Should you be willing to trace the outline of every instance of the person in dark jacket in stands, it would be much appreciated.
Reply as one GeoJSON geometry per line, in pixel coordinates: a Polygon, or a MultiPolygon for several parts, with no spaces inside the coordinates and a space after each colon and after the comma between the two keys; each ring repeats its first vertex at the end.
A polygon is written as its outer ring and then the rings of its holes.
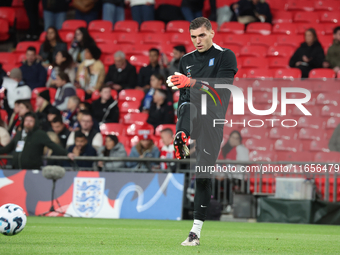
{"type": "Polygon", "coordinates": [[[63,111],[67,111],[67,107],[69,98],[76,95],[76,91],[74,86],[70,82],[69,78],[67,74],[63,72],[60,72],[57,76],[56,82],[55,83],[57,87],[58,88],[55,96],[55,100],[54,105],[58,110],[63,111]]]}
{"type": "Polygon", "coordinates": [[[38,119],[40,128],[46,132],[51,128],[50,123],[47,118],[48,113],[50,112],[50,108],[56,108],[52,106],[50,102],[51,99],[50,98],[49,90],[47,89],[39,93],[36,99],[36,107],[37,107],[36,111],[37,119],[38,119]]]}
{"type": "Polygon", "coordinates": [[[41,61],[37,59],[36,50],[34,47],[28,47],[26,51],[26,60],[25,60],[20,68],[22,72],[23,79],[28,86],[33,90],[34,88],[41,87],[45,87],[47,77],[47,73],[46,69],[42,66],[41,61]]]}
{"type": "Polygon", "coordinates": [[[166,124],[173,124],[174,122],[174,114],[173,103],[167,100],[167,93],[166,91],[161,89],[157,89],[153,97],[153,102],[149,110],[149,116],[146,122],[152,125],[153,125],[156,130],[157,125],[166,124]]]}
{"type": "Polygon", "coordinates": [[[66,148],[66,143],[70,132],[66,126],[63,122],[62,117],[59,115],[52,120],[51,125],[51,130],[58,135],[58,137],[60,141],[60,144],[64,147],[62,148],[66,148]]]}
{"type": "Polygon", "coordinates": [[[53,0],[42,0],[44,21],[44,29],[46,32],[48,28],[52,26],[59,30],[62,28],[62,24],[66,19],[66,14],[71,0],[61,0],[57,1],[53,0]]]}
{"type": "Polygon", "coordinates": [[[187,21],[191,22],[195,18],[203,16],[203,12],[204,2],[206,0],[182,0],[181,6],[181,10],[184,17],[187,21]]]}
{"type": "Polygon", "coordinates": [[[11,141],[9,144],[2,148],[0,148],[0,154],[13,153],[13,158],[12,163],[13,169],[39,169],[43,164],[42,159],[43,151],[45,146],[53,150],[54,155],[61,155],[68,156],[72,161],[74,158],[74,153],[69,153],[64,149],[52,142],[45,132],[38,128],[38,122],[34,113],[29,112],[24,116],[23,121],[22,130],[16,133],[15,137],[11,141]]]}
{"type": "Polygon", "coordinates": [[[102,12],[102,16],[103,20],[111,21],[111,22],[113,25],[114,26],[117,21],[120,21],[125,20],[125,14],[124,7],[125,5],[124,0],[102,0],[103,4],[102,12]]]}
{"type": "Polygon", "coordinates": [[[266,0],[241,0],[231,5],[230,8],[232,10],[233,14],[231,21],[237,21],[241,23],[246,24],[253,22],[264,22],[271,23],[272,21],[272,16],[269,5],[264,1],[266,0]]]}
{"type": "Polygon", "coordinates": [[[110,66],[107,74],[105,79],[105,83],[109,83],[112,84],[112,88],[119,92],[123,89],[132,89],[136,87],[137,81],[137,77],[136,68],[127,61],[124,52],[120,51],[117,51],[114,55],[114,64],[110,66]]]}
{"type": "Polygon", "coordinates": [[[316,32],[313,28],[311,28],[305,31],[305,42],[301,44],[301,45],[295,52],[291,58],[288,66],[295,68],[299,68],[302,72],[302,78],[308,78],[309,72],[314,68],[321,68],[325,58],[324,50],[318,40],[316,32]]]}
{"type": "Polygon", "coordinates": [[[118,123],[119,119],[119,116],[118,101],[113,99],[111,95],[111,87],[107,85],[104,86],[100,88],[100,98],[92,103],[92,115],[95,120],[100,123],[118,123]]]}
{"type": "MultiPolygon", "coordinates": [[[[85,134],[80,131],[76,131],[78,132],[75,132],[75,144],[71,146],[68,148],[68,152],[73,154],[75,156],[89,156],[89,157],[93,156],[97,156],[97,152],[96,151],[91,145],[88,141],[88,139],[85,134]]],[[[75,161],[78,167],[88,168],[92,168],[93,166],[94,161],[75,161]]],[[[65,165],[68,166],[68,164],[65,165]]]]}

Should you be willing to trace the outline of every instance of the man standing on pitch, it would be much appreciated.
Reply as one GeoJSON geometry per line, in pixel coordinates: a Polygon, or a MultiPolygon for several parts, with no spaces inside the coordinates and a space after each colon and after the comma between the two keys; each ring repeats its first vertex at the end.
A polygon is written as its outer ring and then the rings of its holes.
{"type": "Polygon", "coordinates": [[[180,98],[178,104],[178,119],[174,144],[177,159],[182,159],[189,156],[189,151],[186,145],[188,138],[196,139],[196,149],[197,153],[196,166],[196,187],[194,201],[194,223],[187,239],[181,244],[184,246],[195,246],[200,244],[200,234],[203,223],[206,217],[207,209],[211,196],[211,180],[208,171],[204,171],[210,166],[214,166],[219,152],[223,136],[223,125],[218,125],[214,128],[214,119],[224,119],[230,99],[230,90],[214,88],[216,84],[232,84],[234,76],[237,71],[237,66],[235,54],[231,50],[222,48],[213,42],[214,33],[209,20],[203,17],[199,17],[191,21],[189,29],[191,38],[196,50],[185,55],[181,58],[179,66],[180,73],[176,73],[167,79],[168,86],[174,89],[180,89],[180,98]],[[203,170],[197,172],[197,167],[203,170]]]}

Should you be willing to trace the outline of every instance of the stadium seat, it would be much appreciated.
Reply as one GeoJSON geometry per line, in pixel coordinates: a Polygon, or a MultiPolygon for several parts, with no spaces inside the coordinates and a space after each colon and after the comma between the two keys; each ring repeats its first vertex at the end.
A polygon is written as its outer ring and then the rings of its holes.
{"type": "Polygon", "coordinates": [[[176,124],[164,124],[162,125],[157,126],[157,128],[155,130],[155,136],[159,136],[161,135],[161,131],[167,128],[170,128],[175,136],[176,132],[176,124]]]}
{"type": "Polygon", "coordinates": [[[339,10],[339,3],[337,1],[331,0],[318,0],[314,1],[314,10],[317,11],[326,11],[333,12],[339,10]]]}
{"type": "Polygon", "coordinates": [[[313,69],[309,72],[309,78],[335,78],[335,71],[334,73],[333,69],[332,69],[317,68],[313,69]]]}
{"type": "Polygon", "coordinates": [[[332,151],[333,152],[320,152],[316,154],[314,160],[318,162],[336,163],[339,163],[340,153],[332,151]]]}
{"type": "Polygon", "coordinates": [[[333,128],[334,130],[340,123],[340,118],[332,117],[328,119],[327,118],[326,125],[326,129],[331,129],[333,132],[333,128]]]}
{"type": "Polygon", "coordinates": [[[250,46],[243,46],[240,51],[240,56],[245,57],[264,57],[266,55],[267,47],[263,46],[257,46],[259,45],[254,46],[248,45],[250,46]]]}
{"type": "Polygon", "coordinates": [[[318,23],[319,21],[319,14],[314,12],[296,12],[294,16],[294,22],[297,23],[318,23]]]}
{"type": "Polygon", "coordinates": [[[87,25],[86,21],[80,20],[67,20],[63,22],[61,30],[65,31],[69,31],[73,32],[80,27],[85,27],[86,29],[87,25]]]}
{"type": "Polygon", "coordinates": [[[129,60],[130,64],[134,65],[136,68],[136,69],[138,73],[141,67],[146,67],[149,63],[149,58],[148,56],[138,55],[134,55],[132,56],[131,56],[129,60]]]}
{"type": "Polygon", "coordinates": [[[313,1],[305,0],[298,0],[300,1],[293,0],[289,0],[286,5],[285,8],[287,11],[301,11],[312,12],[314,9],[314,3],[313,1]]]}
{"type": "Polygon", "coordinates": [[[179,100],[180,95],[180,91],[178,90],[176,91],[175,91],[173,95],[173,99],[174,103],[178,102],[179,100]]]}
{"type": "Polygon", "coordinates": [[[252,139],[248,139],[245,143],[245,145],[249,150],[254,151],[252,150],[261,151],[271,151],[273,146],[272,141],[268,139],[256,139],[250,138],[252,139]]]}
{"type": "Polygon", "coordinates": [[[128,33],[132,32],[133,33],[137,33],[139,28],[139,25],[137,21],[131,20],[124,20],[122,21],[117,21],[114,26],[114,31],[126,32],[128,33]]]}
{"type": "MultiPolygon", "coordinates": [[[[91,100],[94,101],[100,98],[100,92],[96,90],[92,93],[91,98],[91,100]]],[[[118,95],[117,91],[112,89],[111,91],[111,95],[114,100],[116,100],[118,96],[118,95]]]]}
{"type": "MultiPolygon", "coordinates": [[[[272,91],[268,92],[264,91],[253,91],[252,94],[252,98],[254,106],[256,104],[265,104],[270,105],[269,108],[272,106],[273,100],[273,95],[272,91]]],[[[262,106],[261,108],[263,108],[262,106]]],[[[255,109],[257,109],[256,107],[255,109]]]]}
{"type": "Polygon", "coordinates": [[[271,128],[269,132],[269,138],[271,139],[275,139],[275,140],[279,139],[288,140],[296,140],[297,136],[296,130],[293,128],[277,127],[273,127],[275,128],[271,128]]]}
{"type": "Polygon", "coordinates": [[[275,71],[274,79],[275,78],[291,79],[294,78],[301,78],[302,74],[301,70],[297,68],[288,68],[286,69],[279,69],[275,71]]]}
{"type": "Polygon", "coordinates": [[[247,127],[243,127],[240,132],[243,139],[253,138],[256,139],[261,139],[266,138],[268,137],[268,133],[266,129],[262,128],[257,128],[247,127]]]}
{"type": "Polygon", "coordinates": [[[178,45],[180,44],[184,45],[188,45],[192,44],[192,42],[189,34],[181,33],[174,33],[176,34],[172,34],[170,38],[170,43],[174,45],[178,45]]]}
{"type": "Polygon", "coordinates": [[[277,23],[279,24],[275,24],[272,28],[272,34],[283,34],[292,35],[296,34],[297,29],[296,24],[292,23],[277,23]]]}
{"type": "Polygon", "coordinates": [[[138,101],[119,101],[118,106],[120,114],[121,113],[138,113],[140,112],[139,109],[141,103],[138,101]]]}
{"type": "Polygon", "coordinates": [[[126,134],[129,136],[133,136],[138,135],[141,133],[138,131],[143,130],[148,130],[152,136],[154,133],[154,127],[152,125],[148,124],[141,125],[131,124],[126,129],[126,134]]]}
{"type": "Polygon", "coordinates": [[[273,10],[284,10],[285,6],[287,1],[285,0],[286,1],[281,0],[283,1],[271,0],[266,0],[266,2],[270,5],[270,9],[273,10]]]}
{"type": "Polygon", "coordinates": [[[246,33],[251,34],[256,34],[267,35],[271,34],[272,27],[271,24],[267,23],[257,22],[253,22],[249,24],[248,24],[246,29],[246,33]]]}
{"type": "Polygon", "coordinates": [[[15,11],[16,21],[16,29],[21,30],[25,30],[29,29],[29,21],[26,10],[23,6],[21,7],[14,7],[15,11]]]}
{"type": "Polygon", "coordinates": [[[8,123],[8,115],[6,110],[2,109],[0,109],[0,114],[1,120],[3,120],[7,125],[8,123]]]}
{"type": "Polygon", "coordinates": [[[310,128],[302,128],[299,130],[298,137],[301,140],[321,140],[325,139],[325,133],[323,132],[319,132],[321,131],[316,129],[310,128]]]}
{"type": "Polygon", "coordinates": [[[143,40],[143,35],[139,33],[129,32],[131,33],[119,33],[117,36],[117,44],[140,44],[143,40]]]}
{"type": "Polygon", "coordinates": [[[114,33],[106,32],[108,33],[95,32],[91,32],[90,34],[97,44],[100,43],[112,44],[116,43],[117,39],[117,36],[119,33],[118,34],[113,32],[114,33]]]}
{"type": "Polygon", "coordinates": [[[322,128],[323,128],[324,125],[323,120],[324,119],[316,117],[310,116],[303,116],[298,119],[297,129],[298,128],[309,128],[318,130],[322,128]]]}
{"type": "Polygon", "coordinates": [[[297,23],[296,26],[296,33],[299,35],[304,35],[307,29],[308,30],[310,28],[314,28],[318,36],[326,35],[325,34],[326,28],[325,24],[313,23],[297,23]]]}
{"type": "Polygon", "coordinates": [[[282,151],[299,152],[302,150],[302,144],[297,141],[292,142],[291,140],[281,139],[280,139],[275,142],[274,147],[275,151],[280,152],[282,151]]]}
{"type": "Polygon", "coordinates": [[[252,161],[275,161],[276,159],[276,154],[274,152],[270,151],[259,151],[255,150],[249,153],[249,159],[252,161]]]}
{"type": "Polygon", "coordinates": [[[245,29],[245,25],[241,23],[237,22],[223,22],[219,28],[218,33],[223,33],[240,34],[244,34],[245,29]]]}
{"type": "MultiPolygon", "coordinates": [[[[306,111],[309,111],[312,115],[313,117],[317,117],[320,116],[320,110],[318,106],[310,105],[307,104],[303,106],[308,110],[306,111]]],[[[295,106],[294,107],[291,113],[293,117],[294,116],[298,117],[305,116],[305,115],[300,109],[295,106]]]]}
{"type": "Polygon", "coordinates": [[[18,68],[22,65],[18,63],[9,63],[7,64],[3,64],[2,69],[3,67],[3,70],[7,72],[7,75],[9,75],[9,72],[14,68],[18,68]]]}
{"type": "Polygon", "coordinates": [[[135,101],[139,103],[141,103],[142,99],[144,98],[145,94],[143,91],[134,89],[125,89],[121,91],[118,96],[118,99],[120,102],[125,101],[135,101]]]}
{"type": "Polygon", "coordinates": [[[0,41],[5,41],[9,39],[10,38],[9,31],[9,24],[7,20],[1,19],[0,20],[0,41]]]}
{"type": "Polygon", "coordinates": [[[37,52],[37,55],[40,50],[40,46],[41,44],[40,42],[32,41],[23,41],[25,42],[20,42],[17,44],[15,52],[21,52],[25,53],[28,47],[32,46],[33,48],[34,46],[37,52]]]}
{"type": "MultiPolygon", "coordinates": [[[[340,12],[336,11],[337,12],[325,12],[321,14],[320,21],[322,23],[335,23],[337,24],[339,22],[340,12]]],[[[339,3],[336,4],[339,5],[339,3]]]]}
{"type": "Polygon", "coordinates": [[[252,35],[250,38],[250,45],[260,45],[268,47],[270,46],[274,46],[276,44],[277,40],[277,36],[275,35],[269,35],[265,36],[261,35],[252,35]]]}
{"type": "MultiPolygon", "coordinates": [[[[273,57],[269,57],[268,60],[268,64],[269,68],[274,69],[278,69],[278,68],[282,69],[286,69],[289,68],[289,62],[290,58],[286,57],[287,58],[282,57],[282,58],[273,57]]],[[[275,78],[277,78],[275,73],[274,79],[275,78]]]]}
{"type": "Polygon", "coordinates": [[[295,50],[294,47],[290,46],[271,46],[270,48],[269,46],[267,53],[267,57],[282,57],[289,58],[293,55],[295,50]]]}
{"type": "Polygon", "coordinates": [[[304,36],[300,35],[278,35],[277,38],[277,45],[280,46],[293,46],[294,48],[298,48],[304,40],[304,36]]]}
{"type": "Polygon", "coordinates": [[[241,64],[241,67],[244,68],[267,68],[268,66],[268,60],[266,58],[262,57],[256,58],[258,57],[246,57],[241,64]]]}
{"type": "Polygon", "coordinates": [[[103,20],[95,20],[90,22],[88,28],[89,32],[93,31],[94,32],[103,32],[101,33],[107,32],[111,32],[112,30],[112,22],[103,20]]]}
{"type": "Polygon", "coordinates": [[[171,32],[188,33],[189,31],[189,27],[190,23],[189,21],[175,20],[167,23],[166,28],[166,32],[171,32]]]}
{"type": "Polygon", "coordinates": [[[125,115],[124,114],[123,122],[125,125],[129,125],[134,124],[141,125],[145,124],[148,118],[149,114],[147,113],[142,112],[140,113],[129,113],[125,115]]]}
{"type": "MultiPolygon", "coordinates": [[[[310,154],[312,153],[306,151],[302,151],[298,153],[287,151],[289,152],[285,152],[279,153],[277,155],[277,161],[283,161],[302,162],[308,162],[313,161],[313,154],[310,154]]],[[[300,170],[300,168],[295,168],[293,166],[293,171],[296,169],[296,170],[300,170]]]]}
{"type": "Polygon", "coordinates": [[[85,91],[83,89],[79,88],[76,89],[76,94],[80,99],[81,102],[84,102],[85,100],[85,91]]]}
{"type": "Polygon", "coordinates": [[[273,13],[272,23],[274,24],[281,23],[292,23],[293,21],[293,14],[291,12],[283,11],[278,11],[273,13]]]}
{"type": "Polygon", "coordinates": [[[223,45],[230,46],[228,45],[233,45],[246,46],[249,42],[251,35],[246,34],[242,35],[228,34],[223,37],[223,45]]]}
{"type": "MultiPolygon", "coordinates": [[[[101,50],[102,54],[113,54],[118,51],[121,50],[125,52],[127,50],[123,50],[121,45],[119,45],[111,43],[112,44],[104,43],[98,43],[97,45],[100,50],[101,50]]],[[[131,47],[130,44],[129,46],[131,47]]]]}
{"type": "Polygon", "coordinates": [[[328,147],[328,141],[325,139],[321,139],[323,140],[313,140],[310,144],[309,151],[316,152],[328,152],[330,151],[328,147]]]}
{"type": "Polygon", "coordinates": [[[165,23],[162,21],[158,21],[154,20],[156,21],[145,21],[141,24],[140,31],[140,32],[144,32],[159,33],[164,33],[165,31],[165,23]]]}
{"type": "Polygon", "coordinates": [[[171,34],[163,33],[142,33],[143,35],[143,43],[146,44],[158,45],[167,44],[170,42],[170,38],[171,34]]]}
{"type": "Polygon", "coordinates": [[[8,21],[10,27],[13,27],[14,25],[16,13],[15,15],[15,9],[11,7],[0,7],[0,19],[3,19],[8,21]]]}
{"type": "MultiPolygon", "coordinates": [[[[128,55],[140,55],[149,56],[149,51],[152,47],[153,46],[142,44],[134,44],[136,45],[131,45],[128,51],[124,53],[126,53],[128,55]]],[[[162,52],[164,52],[163,50],[162,52]]]]}
{"type": "Polygon", "coordinates": [[[125,128],[123,124],[117,123],[104,123],[100,125],[100,130],[101,134],[106,135],[115,135],[120,137],[121,136],[125,135],[125,128]]]}
{"type": "Polygon", "coordinates": [[[317,96],[316,103],[316,104],[321,105],[330,105],[339,106],[339,94],[329,93],[321,93],[317,96]]]}
{"type": "MultiPolygon", "coordinates": [[[[63,41],[67,43],[71,43],[72,42],[74,38],[74,33],[76,32],[72,31],[61,31],[63,30],[59,31],[59,35],[62,40],[63,41]]],[[[45,41],[45,38],[44,39],[45,41]]]]}
{"type": "Polygon", "coordinates": [[[274,75],[273,71],[271,69],[259,68],[257,69],[252,69],[248,70],[248,71],[246,75],[247,78],[272,78],[274,75]]]}
{"type": "Polygon", "coordinates": [[[320,36],[318,37],[319,41],[323,47],[330,47],[333,43],[333,35],[322,35],[324,36],[320,36]]]}
{"type": "Polygon", "coordinates": [[[18,63],[18,59],[16,54],[15,53],[5,52],[0,52],[0,63],[4,64],[13,63],[13,64],[18,63]]]}

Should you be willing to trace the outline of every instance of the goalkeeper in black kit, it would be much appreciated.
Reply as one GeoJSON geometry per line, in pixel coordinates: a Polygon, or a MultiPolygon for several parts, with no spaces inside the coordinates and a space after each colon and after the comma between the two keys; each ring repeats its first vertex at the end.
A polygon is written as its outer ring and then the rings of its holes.
{"type": "MultiPolygon", "coordinates": [[[[200,169],[208,169],[209,166],[215,166],[223,137],[223,125],[216,125],[214,128],[214,119],[225,119],[225,117],[230,97],[230,90],[218,88],[218,84],[232,84],[234,76],[237,71],[237,64],[235,55],[231,50],[223,48],[213,43],[214,31],[213,31],[209,20],[203,17],[199,17],[191,21],[189,29],[191,38],[196,50],[185,55],[181,58],[179,68],[180,73],[176,73],[168,77],[167,82],[168,86],[174,89],[180,89],[180,98],[178,104],[178,121],[176,125],[176,134],[174,140],[175,153],[177,159],[182,159],[189,156],[189,151],[186,145],[189,137],[196,140],[196,148],[197,156],[195,164],[200,169]]],[[[188,237],[181,245],[186,246],[196,246],[200,244],[200,234],[206,215],[211,196],[211,179],[210,174],[206,171],[196,171],[196,187],[194,199],[194,222],[188,237]]]]}

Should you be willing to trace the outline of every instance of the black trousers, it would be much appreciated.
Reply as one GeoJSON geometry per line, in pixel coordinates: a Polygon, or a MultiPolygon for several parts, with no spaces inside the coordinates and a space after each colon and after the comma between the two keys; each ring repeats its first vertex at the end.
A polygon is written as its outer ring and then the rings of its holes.
{"type": "Polygon", "coordinates": [[[40,0],[25,0],[24,2],[24,6],[26,10],[28,18],[30,23],[29,28],[29,32],[27,32],[31,35],[35,35],[37,36],[40,34],[39,31],[39,4],[40,0]]]}

